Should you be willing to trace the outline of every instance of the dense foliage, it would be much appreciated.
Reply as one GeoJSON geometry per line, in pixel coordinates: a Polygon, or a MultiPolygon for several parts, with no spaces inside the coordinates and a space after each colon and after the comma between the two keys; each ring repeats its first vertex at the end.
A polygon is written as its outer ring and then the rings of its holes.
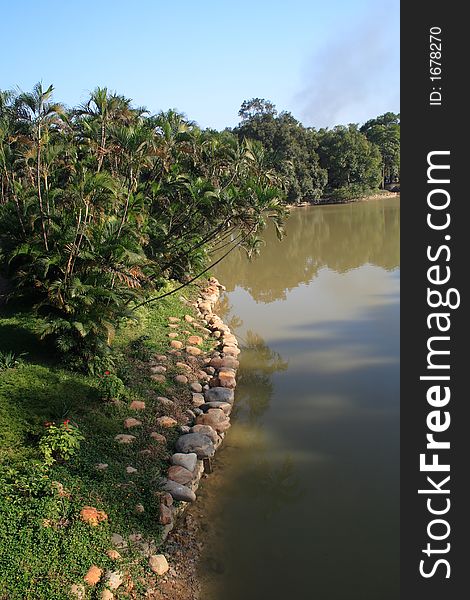
{"type": "Polygon", "coordinates": [[[162,288],[169,279],[185,282],[208,266],[211,251],[226,252],[239,243],[252,252],[257,246],[256,233],[270,216],[281,229],[283,212],[280,174],[274,173],[266,164],[260,144],[239,140],[228,132],[203,131],[178,113],[170,111],[150,116],[144,109],[133,107],[129,99],[98,87],[86,103],[72,110],[52,101],[53,86],[45,89],[38,83],[31,93],[0,92],[0,257],[2,272],[12,281],[15,293],[26,297],[47,321],[41,335],[52,337],[61,352],[90,361],[107,350],[120,319],[132,316],[131,309],[162,288]]]}
{"type": "Polygon", "coordinates": [[[400,116],[394,113],[388,112],[383,115],[368,121],[361,127],[360,131],[366,135],[367,139],[378,147],[382,158],[382,185],[384,186],[386,182],[390,183],[399,180],[400,172],[400,116]]]}
{"type": "Polygon", "coordinates": [[[242,118],[240,125],[234,130],[240,139],[253,139],[261,142],[265,149],[267,163],[275,172],[280,174],[286,183],[287,196],[290,202],[296,202],[300,200],[315,200],[321,197],[324,188],[327,181],[327,173],[325,169],[320,167],[318,155],[316,151],[318,146],[318,136],[314,129],[305,127],[288,112],[283,112],[278,115],[274,106],[271,102],[256,98],[243,103],[238,115],[242,118]]]}
{"type": "Polygon", "coordinates": [[[343,201],[363,196],[387,183],[399,180],[400,165],[399,160],[400,130],[399,115],[387,113],[369,121],[360,128],[356,125],[342,126],[317,131],[310,127],[305,127],[288,112],[278,113],[273,103],[264,99],[254,98],[243,102],[239,114],[241,122],[234,131],[240,140],[249,139],[260,141],[264,146],[266,163],[285,181],[287,196],[290,202],[317,201],[324,195],[343,201]]]}
{"type": "Polygon", "coordinates": [[[328,170],[328,192],[332,193],[340,191],[347,194],[348,188],[352,188],[354,197],[364,195],[359,192],[364,192],[378,188],[381,182],[381,157],[379,149],[364,136],[355,125],[337,126],[330,130],[320,131],[321,139],[319,147],[320,163],[328,170]]]}

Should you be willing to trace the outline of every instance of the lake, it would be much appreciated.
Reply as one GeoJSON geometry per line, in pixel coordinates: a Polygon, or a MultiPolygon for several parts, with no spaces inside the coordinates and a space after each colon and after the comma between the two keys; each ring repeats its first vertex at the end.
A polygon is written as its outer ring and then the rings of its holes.
{"type": "Polygon", "coordinates": [[[238,337],[242,350],[232,425],[215,460],[214,472],[201,486],[198,499],[207,541],[199,567],[204,600],[275,600],[288,597],[328,600],[396,600],[399,596],[399,299],[400,267],[399,244],[400,199],[395,198],[350,204],[293,209],[287,223],[285,239],[278,241],[271,226],[263,233],[264,246],[259,257],[251,261],[237,249],[213,272],[227,288],[218,311],[238,337]]]}

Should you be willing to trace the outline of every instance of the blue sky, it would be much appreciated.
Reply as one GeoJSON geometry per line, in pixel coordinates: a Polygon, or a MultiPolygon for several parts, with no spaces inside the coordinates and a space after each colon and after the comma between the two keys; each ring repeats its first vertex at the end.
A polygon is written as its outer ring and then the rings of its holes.
{"type": "Polygon", "coordinates": [[[399,0],[270,0],[240,0],[231,2],[223,0],[141,0],[137,2],[118,0],[23,0],[19,2],[0,0],[3,57],[0,63],[0,88],[29,90],[40,79],[46,85],[53,83],[56,90],[55,98],[71,106],[85,100],[88,92],[98,85],[107,87],[133,99],[136,105],[144,105],[152,112],[175,107],[204,127],[220,128],[237,124],[239,106],[245,98],[262,97],[272,100],[279,110],[289,110],[306,125],[321,127],[342,123],[361,122],[389,110],[399,112],[399,0]]]}

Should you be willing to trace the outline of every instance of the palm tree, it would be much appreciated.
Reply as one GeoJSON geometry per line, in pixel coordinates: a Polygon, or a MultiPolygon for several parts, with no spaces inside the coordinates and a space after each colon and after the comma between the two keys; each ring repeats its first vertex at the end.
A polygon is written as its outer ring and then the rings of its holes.
{"type": "Polygon", "coordinates": [[[17,99],[22,119],[30,126],[32,138],[35,145],[36,153],[36,185],[40,214],[41,226],[45,251],[49,250],[48,236],[46,222],[50,215],[49,210],[45,211],[42,196],[41,167],[42,149],[43,145],[48,143],[48,139],[49,127],[60,124],[60,117],[64,112],[64,108],[61,104],[49,102],[53,93],[53,87],[51,84],[45,91],[41,83],[37,83],[34,87],[31,93],[21,93],[17,99]]]}

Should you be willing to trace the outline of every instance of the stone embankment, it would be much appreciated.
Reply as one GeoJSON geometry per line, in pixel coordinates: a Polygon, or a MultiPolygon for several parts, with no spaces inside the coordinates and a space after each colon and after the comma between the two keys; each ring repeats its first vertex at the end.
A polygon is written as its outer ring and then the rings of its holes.
{"type": "Polygon", "coordinates": [[[239,363],[237,358],[240,352],[236,338],[221,318],[212,312],[223,288],[215,278],[211,278],[196,301],[196,307],[203,325],[217,344],[210,356],[205,358],[203,370],[208,375],[205,385],[191,383],[193,410],[194,417],[191,424],[180,428],[181,434],[175,445],[176,452],[172,455],[166,478],[161,483],[160,523],[164,526],[163,540],[173,528],[177,516],[182,512],[188,502],[193,502],[203,473],[211,471],[211,460],[224,438],[225,433],[230,426],[230,415],[234,401],[234,390],[236,386],[236,375],[239,363]],[[174,501],[181,501],[178,507],[174,507],[174,501]]]}

